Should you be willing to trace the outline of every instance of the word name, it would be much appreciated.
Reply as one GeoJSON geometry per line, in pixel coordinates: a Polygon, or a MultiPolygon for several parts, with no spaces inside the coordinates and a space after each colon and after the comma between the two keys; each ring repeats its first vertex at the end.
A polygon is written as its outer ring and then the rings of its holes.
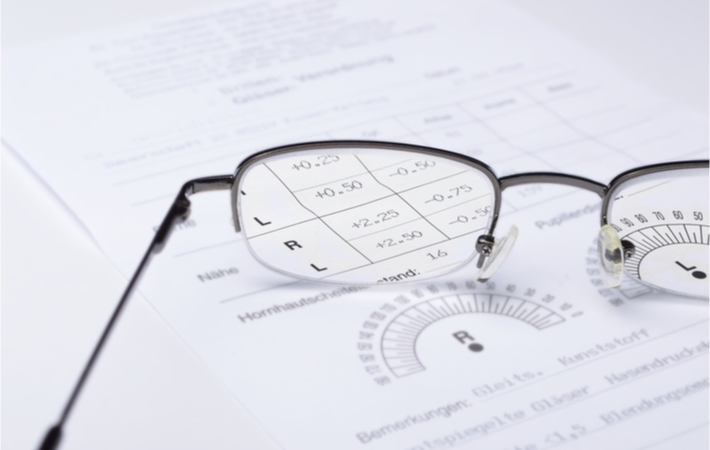
{"type": "Polygon", "coordinates": [[[201,282],[204,282],[226,277],[224,276],[235,275],[239,273],[238,269],[234,267],[231,267],[227,269],[221,269],[215,270],[201,274],[198,274],[197,277],[201,282]]]}

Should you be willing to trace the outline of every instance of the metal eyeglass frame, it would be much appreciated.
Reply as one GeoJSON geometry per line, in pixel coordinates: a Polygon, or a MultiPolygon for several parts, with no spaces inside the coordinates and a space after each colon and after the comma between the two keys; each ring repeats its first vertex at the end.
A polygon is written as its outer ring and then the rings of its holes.
{"type": "MultiPolygon", "coordinates": [[[[410,144],[372,141],[341,140],[311,142],[282,146],[255,153],[241,162],[234,174],[193,179],[183,185],[156,233],[105,327],[72,392],[57,423],[47,431],[39,450],[57,449],[62,436],[62,429],[85,382],[121,312],[133,292],[153,255],[163,250],[174,227],[187,219],[190,213],[190,195],[215,190],[230,190],[234,226],[237,233],[241,231],[237,199],[241,181],[248,168],[266,159],[296,152],[321,150],[376,149],[403,151],[446,158],[471,167],[486,175],[493,187],[494,203],[489,229],[486,234],[479,236],[475,249],[480,255],[477,264],[479,268],[491,252],[495,241],[493,235],[501,207],[502,191],[510,187],[527,184],[556,184],[572,186],[596,193],[602,200],[600,224],[604,226],[608,224],[607,211],[616,188],[627,181],[645,175],[679,169],[710,168],[709,160],[697,160],[673,162],[648,165],[626,171],[615,177],[608,185],[580,176],[551,172],[532,172],[515,174],[498,178],[489,166],[478,160],[465,155],[444,150],[410,144]]],[[[634,250],[624,248],[630,252],[634,250]]]]}

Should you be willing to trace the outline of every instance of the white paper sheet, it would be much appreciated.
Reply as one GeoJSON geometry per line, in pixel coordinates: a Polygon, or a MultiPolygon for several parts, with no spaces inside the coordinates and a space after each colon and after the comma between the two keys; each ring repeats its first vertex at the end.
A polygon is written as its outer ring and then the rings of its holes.
{"type": "MultiPolygon", "coordinates": [[[[536,170],[570,172],[605,182],[627,168],[659,161],[707,157],[707,118],[677,107],[634,84],[603,61],[513,9],[493,2],[412,2],[326,1],[244,3],[5,52],[3,139],[52,186],[122,271],[130,274],[181,183],[194,177],[229,173],[250,153],[275,145],[310,140],[355,138],[411,142],[462,152],[490,164],[499,175],[536,170]]],[[[601,286],[594,250],[599,210],[598,197],[568,188],[532,185],[505,191],[500,232],[514,222],[522,232],[510,258],[489,284],[474,284],[472,266],[430,284],[368,289],[299,282],[258,265],[232,228],[228,194],[217,192],[194,197],[192,218],[180,226],[142,281],[141,291],[182,338],[206,362],[284,448],[463,448],[540,449],[564,445],[570,448],[642,448],[688,441],[699,449],[707,445],[707,303],[673,298],[629,281],[614,292],[601,286]],[[390,339],[402,340],[407,358],[386,346],[390,339]]]]}

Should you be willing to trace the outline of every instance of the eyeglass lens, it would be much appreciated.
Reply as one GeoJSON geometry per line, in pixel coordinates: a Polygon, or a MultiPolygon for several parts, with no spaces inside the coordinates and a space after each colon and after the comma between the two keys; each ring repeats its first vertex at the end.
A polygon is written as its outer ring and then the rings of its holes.
{"type": "Polygon", "coordinates": [[[629,180],[612,192],[613,198],[609,208],[608,217],[611,224],[617,231],[622,242],[633,246],[633,254],[625,259],[624,270],[626,274],[654,287],[669,291],[697,297],[708,297],[708,278],[709,240],[708,217],[708,169],[681,169],[646,175],[629,180]]]}
{"type": "Polygon", "coordinates": [[[338,149],[298,152],[267,158],[246,168],[239,187],[238,206],[242,229],[253,254],[266,265],[285,273],[303,278],[352,283],[400,282],[433,277],[455,269],[474,257],[476,240],[488,227],[495,197],[493,183],[487,174],[474,166],[448,158],[415,152],[376,148],[338,149]]]}
{"type": "MultiPolygon", "coordinates": [[[[263,158],[248,166],[242,176],[237,199],[242,229],[254,257],[275,270],[301,278],[346,283],[393,283],[431,278],[456,269],[475,256],[477,238],[489,229],[495,198],[492,175],[476,165],[430,153],[386,148],[353,147],[296,151],[263,158]]],[[[631,277],[663,290],[705,298],[708,292],[708,169],[681,169],[637,176],[614,188],[607,216],[625,247],[632,249],[624,262],[624,272],[631,277]]]]}

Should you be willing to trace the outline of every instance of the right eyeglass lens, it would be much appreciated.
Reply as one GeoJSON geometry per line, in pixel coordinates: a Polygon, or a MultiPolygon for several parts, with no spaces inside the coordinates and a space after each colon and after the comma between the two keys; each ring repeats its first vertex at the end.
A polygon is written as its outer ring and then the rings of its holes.
{"type": "Polygon", "coordinates": [[[421,280],[452,271],[474,257],[477,238],[488,229],[494,206],[495,192],[491,175],[470,164],[433,154],[387,148],[357,147],[349,148],[321,148],[287,153],[263,159],[245,168],[239,188],[238,206],[242,228],[252,253],[264,264],[278,271],[302,278],[352,284],[391,283],[421,280]]]}
{"type": "Polygon", "coordinates": [[[625,182],[613,193],[614,197],[608,212],[609,223],[617,230],[622,243],[626,248],[633,248],[631,256],[624,260],[624,271],[629,275],[653,287],[668,291],[701,298],[707,298],[709,287],[709,261],[710,255],[708,219],[708,168],[672,170],[638,177],[625,182]]]}

